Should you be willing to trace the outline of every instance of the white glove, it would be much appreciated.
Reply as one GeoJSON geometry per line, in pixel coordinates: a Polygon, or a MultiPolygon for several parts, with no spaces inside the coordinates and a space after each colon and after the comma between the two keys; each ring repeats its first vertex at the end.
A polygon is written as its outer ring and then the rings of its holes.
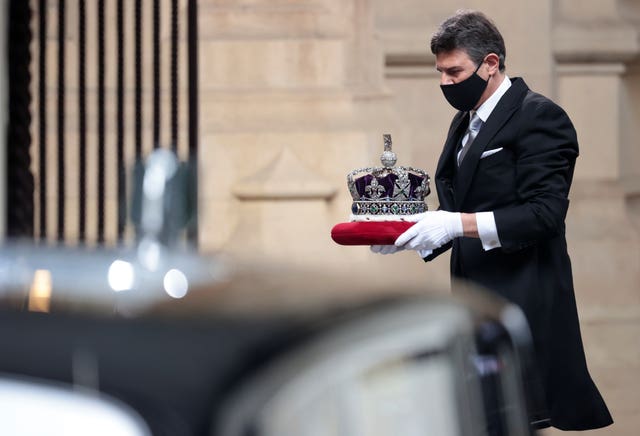
{"type": "Polygon", "coordinates": [[[463,236],[463,227],[461,214],[456,212],[449,212],[440,210],[436,211],[425,212],[423,218],[398,237],[395,242],[396,247],[420,251],[421,250],[433,250],[447,243],[457,237],[463,236]]]}
{"type": "Polygon", "coordinates": [[[404,247],[398,247],[394,245],[372,245],[371,247],[370,245],[370,250],[374,253],[383,254],[383,255],[396,253],[396,252],[404,250],[404,247]]]}

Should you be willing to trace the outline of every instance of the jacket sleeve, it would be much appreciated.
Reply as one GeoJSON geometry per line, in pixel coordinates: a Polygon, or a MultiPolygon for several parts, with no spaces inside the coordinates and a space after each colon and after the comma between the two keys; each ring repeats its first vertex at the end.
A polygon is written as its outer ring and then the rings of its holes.
{"type": "Polygon", "coordinates": [[[434,250],[431,254],[424,258],[422,259],[426,262],[429,262],[448,250],[452,247],[452,242],[448,242],[448,243],[434,250]]]}
{"type": "Polygon", "coordinates": [[[564,232],[564,223],[569,203],[568,197],[576,159],[578,155],[578,148],[576,132],[567,114],[555,103],[537,94],[533,94],[524,100],[519,129],[514,147],[515,157],[515,172],[517,204],[493,211],[499,236],[504,251],[516,251],[536,243],[538,240],[552,238],[564,232]]]}

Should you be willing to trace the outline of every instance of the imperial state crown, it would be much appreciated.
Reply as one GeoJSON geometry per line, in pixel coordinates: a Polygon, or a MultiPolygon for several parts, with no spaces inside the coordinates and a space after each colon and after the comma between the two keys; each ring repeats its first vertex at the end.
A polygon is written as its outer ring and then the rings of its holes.
{"type": "Polygon", "coordinates": [[[350,222],[337,224],[332,230],[332,239],[342,245],[363,245],[392,244],[399,235],[416,222],[427,209],[425,198],[430,192],[430,177],[425,171],[411,167],[395,166],[398,157],[392,150],[391,134],[384,134],[384,150],[381,156],[382,167],[367,167],[354,170],[347,175],[347,185],[353,200],[351,209],[350,222]]]}

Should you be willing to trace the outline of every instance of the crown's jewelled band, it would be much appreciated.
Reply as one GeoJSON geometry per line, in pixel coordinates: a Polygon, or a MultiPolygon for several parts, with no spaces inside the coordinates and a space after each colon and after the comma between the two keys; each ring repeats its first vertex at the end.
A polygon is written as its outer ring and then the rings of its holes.
{"type": "Polygon", "coordinates": [[[426,204],[422,201],[354,201],[352,204],[352,213],[355,215],[411,215],[425,212],[427,209],[426,204]]]}

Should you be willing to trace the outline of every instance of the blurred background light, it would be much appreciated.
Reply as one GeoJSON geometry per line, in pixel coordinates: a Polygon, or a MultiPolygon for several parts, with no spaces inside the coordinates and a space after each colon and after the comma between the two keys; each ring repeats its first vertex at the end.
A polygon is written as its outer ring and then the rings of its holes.
{"type": "Polygon", "coordinates": [[[165,274],[163,282],[166,293],[170,296],[177,299],[182,298],[187,294],[188,290],[188,282],[187,278],[183,272],[177,269],[171,269],[165,274]]]}
{"type": "Polygon", "coordinates": [[[130,290],[132,289],[135,277],[134,269],[131,263],[121,260],[115,260],[110,266],[108,272],[108,281],[109,285],[113,291],[118,292],[130,290]]]}
{"type": "Polygon", "coordinates": [[[28,305],[28,309],[31,311],[44,312],[49,312],[52,289],[52,278],[50,270],[39,269],[34,272],[33,279],[29,294],[28,305]]]}
{"type": "Polygon", "coordinates": [[[152,272],[157,271],[160,263],[162,248],[158,242],[150,238],[144,238],[139,244],[137,252],[140,263],[148,270],[152,272]]]}

